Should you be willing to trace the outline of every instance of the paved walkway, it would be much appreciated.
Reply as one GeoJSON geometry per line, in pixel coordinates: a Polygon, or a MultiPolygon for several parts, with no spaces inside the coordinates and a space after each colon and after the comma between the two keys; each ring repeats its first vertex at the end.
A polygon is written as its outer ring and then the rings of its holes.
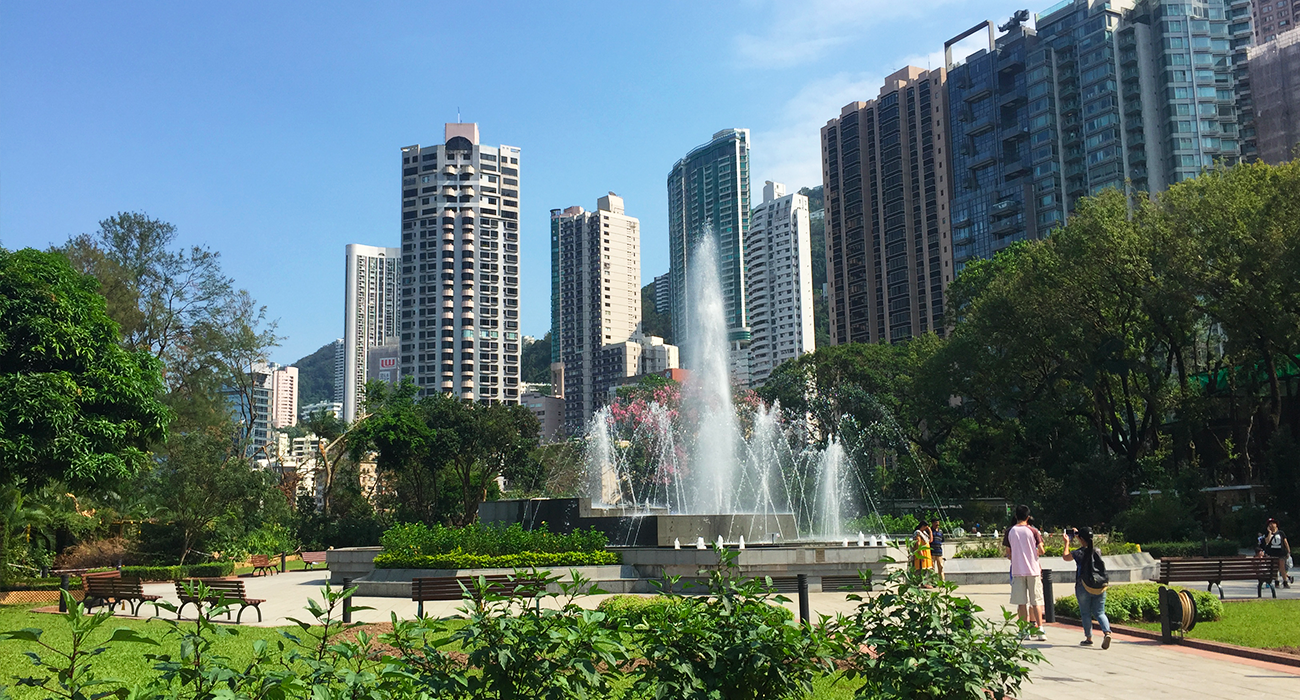
{"type": "MultiPolygon", "coordinates": [[[[1022,696],[1023,700],[1072,700],[1190,698],[1236,700],[1292,695],[1300,691],[1300,668],[1251,661],[1117,635],[1110,650],[1077,646],[1082,634],[1078,627],[1048,626],[1048,641],[1029,643],[1043,652],[1048,662],[1037,669],[1022,696]]],[[[308,596],[321,599],[319,588],[325,584],[327,572],[313,571],[245,579],[250,597],[265,598],[263,626],[291,625],[287,617],[307,618],[303,605],[308,596]]],[[[354,613],[354,621],[387,622],[393,612],[402,618],[415,617],[416,605],[407,599],[377,598],[354,598],[356,604],[376,608],[354,613]]],[[[1010,587],[999,585],[970,585],[958,589],[994,616],[1007,602],[1010,587]]],[[[853,603],[840,593],[816,593],[809,598],[814,615],[852,611],[853,603]]],[[[1244,583],[1224,585],[1228,598],[1255,598],[1254,584],[1244,583]]],[[[459,601],[426,603],[426,614],[434,616],[453,615],[459,601]]],[[[145,591],[175,601],[173,584],[148,584],[145,591]]],[[[1279,598],[1300,598],[1300,586],[1278,590],[1279,598]]],[[[604,596],[588,596],[579,600],[584,607],[595,607],[604,596]]],[[[256,617],[251,611],[245,614],[245,621],[256,617]]],[[[792,601],[787,605],[795,611],[798,602],[792,601]]],[[[147,605],[141,612],[153,612],[147,605]]]]}

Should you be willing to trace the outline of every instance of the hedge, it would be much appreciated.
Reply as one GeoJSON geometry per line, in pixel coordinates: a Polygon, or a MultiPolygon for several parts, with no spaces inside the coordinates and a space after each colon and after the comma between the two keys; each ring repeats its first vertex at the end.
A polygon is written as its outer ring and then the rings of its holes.
{"type": "Polygon", "coordinates": [[[1239,552],[1239,548],[1236,542],[1222,539],[1204,541],[1154,542],[1142,545],[1143,551],[1148,553],[1155,558],[1178,557],[1196,557],[1205,556],[1208,548],[1208,556],[1217,557],[1236,556],[1239,552]]]}
{"type": "Polygon", "coordinates": [[[176,581],[188,578],[213,578],[226,577],[233,574],[234,566],[233,562],[220,562],[180,566],[126,566],[121,568],[122,576],[138,578],[144,581],[176,581]]]}
{"type": "MultiPolygon", "coordinates": [[[[1153,583],[1112,585],[1107,590],[1104,608],[1111,623],[1122,623],[1132,621],[1150,622],[1159,620],[1158,585],[1153,583]]],[[[1180,590],[1186,590],[1193,596],[1197,610],[1197,622],[1217,621],[1222,617],[1223,603],[1214,595],[1205,591],[1186,589],[1180,590]]],[[[1074,594],[1055,599],[1055,611],[1058,616],[1079,618],[1079,606],[1074,594]]]]}
{"type": "Polygon", "coordinates": [[[466,553],[461,550],[446,554],[428,555],[384,552],[375,557],[374,564],[379,569],[459,569],[559,567],[609,565],[618,564],[622,561],[619,553],[606,551],[586,552],[529,552],[496,556],[466,553]]]}
{"type": "Polygon", "coordinates": [[[380,540],[385,553],[415,555],[447,555],[458,551],[476,555],[498,556],[531,553],[602,552],[608,542],[607,537],[597,530],[577,530],[567,534],[551,533],[543,522],[538,529],[525,530],[518,523],[505,527],[481,523],[459,528],[450,528],[437,525],[430,527],[421,522],[397,524],[383,533],[380,540]]]}
{"type": "MultiPolygon", "coordinates": [[[[958,549],[952,558],[1000,558],[1005,557],[1000,542],[990,541],[976,544],[966,544],[958,545],[958,549]]],[[[1138,545],[1127,542],[1116,542],[1104,541],[1099,543],[1102,554],[1106,556],[1137,553],[1138,545]]],[[[1058,537],[1054,540],[1049,539],[1045,547],[1044,558],[1061,558],[1063,554],[1063,548],[1058,537]]],[[[1143,551],[1147,549],[1144,544],[1143,551]]]]}

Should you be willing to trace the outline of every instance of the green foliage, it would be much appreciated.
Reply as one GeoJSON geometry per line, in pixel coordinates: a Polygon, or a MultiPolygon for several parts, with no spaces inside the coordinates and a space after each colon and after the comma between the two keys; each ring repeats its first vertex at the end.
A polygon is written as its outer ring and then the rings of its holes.
{"type": "Polygon", "coordinates": [[[1209,556],[1213,557],[1236,556],[1239,550],[1237,542],[1221,539],[1214,539],[1206,541],[1151,542],[1142,544],[1142,551],[1148,553],[1154,558],[1177,557],[1190,557],[1209,556]]]}
{"type": "Polygon", "coordinates": [[[615,627],[636,627],[643,624],[653,627],[662,618],[678,614],[675,608],[685,604],[687,599],[676,596],[661,596],[617,595],[604,599],[596,609],[605,614],[609,625],[615,627]]]}
{"type": "Polygon", "coordinates": [[[279,523],[272,522],[248,533],[245,537],[243,543],[243,551],[248,554],[275,555],[282,553],[291,553],[297,551],[299,547],[297,540],[293,532],[287,527],[279,523]]]}
{"type": "Polygon", "coordinates": [[[887,514],[873,513],[873,514],[849,521],[846,527],[847,531],[858,531],[866,533],[905,534],[911,534],[919,527],[920,522],[916,516],[911,514],[905,514],[898,516],[887,514]]]}
{"type": "Polygon", "coordinates": [[[1135,542],[1141,543],[1195,540],[1202,538],[1204,530],[1191,514],[1189,505],[1179,498],[1163,494],[1138,497],[1129,508],[1116,514],[1113,523],[1135,542]]]}
{"type": "Polygon", "coordinates": [[[656,309],[656,300],[655,285],[653,280],[648,284],[644,285],[641,290],[641,330],[644,335],[662,337],[667,344],[674,344],[673,337],[671,308],[660,314],[656,309]]]}
{"type": "Polygon", "coordinates": [[[310,354],[289,365],[298,368],[299,406],[305,406],[325,401],[333,401],[335,349],[334,343],[331,341],[310,354]]]}
{"type": "Polygon", "coordinates": [[[524,344],[520,358],[520,381],[531,383],[550,383],[550,368],[552,349],[552,340],[549,330],[542,338],[529,343],[524,344]]]}
{"type": "Polygon", "coordinates": [[[990,697],[1016,697],[1032,666],[1044,659],[1038,650],[1021,645],[1021,628],[1015,623],[1013,613],[1004,610],[1004,620],[995,623],[976,614],[982,610],[967,598],[954,595],[955,584],[940,581],[932,571],[896,570],[868,596],[849,594],[849,599],[858,603],[854,613],[837,617],[832,628],[837,658],[845,660],[847,678],[866,681],[857,691],[857,698],[909,700],[919,698],[984,700],[990,697]]]}
{"type": "Polygon", "coordinates": [[[963,543],[958,546],[956,551],[953,553],[952,558],[964,558],[968,559],[981,558],[1001,558],[1005,556],[1000,542],[992,539],[976,541],[975,543],[963,543]]]}
{"type": "Polygon", "coordinates": [[[483,555],[454,551],[446,554],[428,555],[416,555],[400,553],[382,553],[376,556],[374,563],[377,568],[422,569],[462,569],[589,566],[620,564],[621,558],[617,552],[525,552],[517,554],[495,555],[483,555]]]}
{"type": "Polygon", "coordinates": [[[118,345],[118,326],[109,317],[95,279],[75,273],[63,256],[28,249],[12,252],[0,248],[0,484],[11,485],[22,479],[34,486],[57,478],[83,484],[127,479],[147,464],[149,448],[162,437],[172,416],[156,398],[163,388],[159,363],[147,353],[126,351],[118,345]]]}
{"type": "Polygon", "coordinates": [[[191,578],[215,578],[231,576],[234,570],[234,562],[214,562],[203,564],[196,564],[180,566],[125,566],[121,568],[122,576],[126,578],[138,578],[145,581],[175,581],[191,578]]]}
{"type": "Polygon", "coordinates": [[[834,671],[822,625],[799,625],[779,604],[789,600],[773,592],[769,579],[748,579],[738,576],[737,550],[715,549],[719,556],[719,566],[708,571],[708,596],[683,598],[671,592],[679,587],[680,578],[670,577],[663,594],[676,602],[662,604],[661,613],[633,628],[646,662],[634,668],[634,689],[649,696],[693,699],[716,698],[727,700],[804,697],[811,689],[813,678],[834,671]]]}
{"type": "MultiPolygon", "coordinates": [[[[1107,590],[1104,610],[1111,623],[1123,623],[1133,621],[1159,621],[1158,585],[1151,583],[1111,585],[1107,590]]],[[[1203,591],[1173,587],[1181,590],[1185,590],[1194,597],[1198,622],[1206,622],[1220,619],[1224,609],[1223,603],[1213,594],[1203,591]]],[[[1079,606],[1075,596],[1067,595],[1055,599],[1055,610],[1057,615],[1074,618],[1079,618],[1079,606]]]]}
{"type": "Polygon", "coordinates": [[[458,528],[435,525],[431,527],[418,522],[397,524],[385,532],[379,541],[387,554],[436,555],[460,551],[466,554],[496,556],[527,553],[602,552],[608,543],[606,535],[594,528],[588,530],[579,529],[567,534],[551,533],[543,522],[539,528],[526,531],[518,522],[505,527],[480,523],[458,528]]]}

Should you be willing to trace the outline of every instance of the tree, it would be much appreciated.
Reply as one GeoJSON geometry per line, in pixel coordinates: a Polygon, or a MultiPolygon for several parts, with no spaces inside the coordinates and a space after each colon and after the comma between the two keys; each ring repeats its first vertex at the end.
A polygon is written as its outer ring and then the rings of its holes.
{"type": "Polygon", "coordinates": [[[258,527],[270,514],[287,517],[288,503],[276,488],[270,475],[255,468],[245,456],[239,442],[232,439],[232,429],[204,429],[174,435],[169,442],[166,457],[159,460],[146,484],[162,515],[179,532],[180,552],[152,554],[178,554],[181,565],[209,537],[214,534],[222,520],[229,520],[238,534],[258,527]]]}
{"type": "Polygon", "coordinates": [[[23,480],[33,487],[56,478],[79,484],[128,478],[147,463],[149,448],[163,437],[171,416],[157,397],[163,388],[157,361],[146,353],[126,351],[117,344],[118,328],[108,316],[94,279],[74,272],[63,257],[28,249],[16,252],[0,249],[0,483],[13,484],[23,480]]]}
{"type": "Polygon", "coordinates": [[[462,526],[476,520],[478,504],[487,498],[492,484],[502,471],[529,458],[529,451],[536,445],[539,425],[529,410],[519,405],[465,403],[440,393],[418,398],[418,387],[408,381],[396,387],[378,382],[367,385],[367,415],[349,432],[349,446],[355,461],[368,451],[376,451],[378,471],[390,478],[402,507],[413,517],[430,524],[444,522],[462,526]]]}

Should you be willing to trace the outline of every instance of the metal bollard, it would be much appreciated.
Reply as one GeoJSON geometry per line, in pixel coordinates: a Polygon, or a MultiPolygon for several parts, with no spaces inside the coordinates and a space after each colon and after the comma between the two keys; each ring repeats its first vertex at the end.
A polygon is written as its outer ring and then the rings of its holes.
{"type": "Polygon", "coordinates": [[[1055,623],[1053,584],[1051,579],[1052,569],[1042,569],[1042,576],[1043,597],[1044,609],[1044,622],[1051,623],[1055,623]]]}
{"type": "MultiPolygon", "coordinates": [[[[343,623],[351,623],[351,607],[350,602],[351,594],[344,598],[342,616],[343,623]]],[[[351,582],[351,578],[343,578],[342,583],[342,588],[345,592],[350,586],[351,582]]]]}
{"type": "Polygon", "coordinates": [[[287,569],[286,568],[286,555],[283,551],[280,554],[280,573],[285,573],[287,569]]]}
{"type": "Polygon", "coordinates": [[[63,594],[69,590],[70,580],[70,575],[65,573],[60,575],[60,589],[61,593],[59,603],[59,613],[67,613],[67,608],[66,599],[63,594]]]}
{"type": "Polygon", "coordinates": [[[808,574],[797,574],[797,585],[799,604],[799,612],[801,624],[810,624],[810,604],[809,599],[808,574]]]}
{"type": "Polygon", "coordinates": [[[1170,606],[1169,597],[1174,592],[1170,589],[1163,586],[1158,588],[1158,606],[1160,615],[1161,631],[1161,642],[1164,644],[1174,643],[1173,628],[1169,607],[1170,606]]]}

